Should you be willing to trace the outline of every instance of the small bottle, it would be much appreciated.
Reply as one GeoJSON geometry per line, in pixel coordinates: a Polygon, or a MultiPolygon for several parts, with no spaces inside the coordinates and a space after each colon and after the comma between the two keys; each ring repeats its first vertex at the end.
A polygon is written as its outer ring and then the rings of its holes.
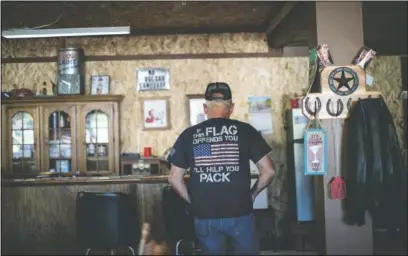
{"type": "Polygon", "coordinates": [[[57,122],[58,118],[58,114],[57,112],[53,112],[52,114],[52,118],[50,120],[50,128],[57,129],[58,127],[56,126],[58,126],[57,122]]]}
{"type": "Polygon", "coordinates": [[[49,119],[50,136],[50,140],[57,140],[57,136],[58,122],[58,116],[57,112],[53,112],[51,117],[49,119]]]}
{"type": "Polygon", "coordinates": [[[60,127],[60,128],[64,128],[66,124],[65,119],[65,115],[61,114],[60,115],[60,125],[59,123],[60,127]]]}
{"type": "Polygon", "coordinates": [[[92,143],[88,145],[88,156],[94,156],[95,152],[95,145],[92,143]]]}
{"type": "Polygon", "coordinates": [[[65,124],[66,128],[70,128],[70,119],[68,115],[66,118],[66,126],[65,124]]]}

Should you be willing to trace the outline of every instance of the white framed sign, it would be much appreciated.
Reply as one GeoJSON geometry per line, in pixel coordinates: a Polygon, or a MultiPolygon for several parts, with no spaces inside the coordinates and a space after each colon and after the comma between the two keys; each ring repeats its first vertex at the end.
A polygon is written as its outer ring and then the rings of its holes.
{"type": "Polygon", "coordinates": [[[139,68],[141,69],[137,69],[137,91],[141,91],[162,90],[166,90],[170,89],[169,68],[139,68]]]}

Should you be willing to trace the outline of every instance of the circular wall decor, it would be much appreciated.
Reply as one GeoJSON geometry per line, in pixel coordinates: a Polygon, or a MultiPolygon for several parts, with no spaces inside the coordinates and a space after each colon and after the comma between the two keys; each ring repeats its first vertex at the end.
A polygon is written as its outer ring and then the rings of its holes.
{"type": "Polygon", "coordinates": [[[350,68],[346,67],[341,67],[334,69],[330,74],[328,80],[329,86],[332,91],[338,95],[342,96],[346,96],[352,94],[358,88],[359,82],[358,76],[356,72],[350,68]]]}

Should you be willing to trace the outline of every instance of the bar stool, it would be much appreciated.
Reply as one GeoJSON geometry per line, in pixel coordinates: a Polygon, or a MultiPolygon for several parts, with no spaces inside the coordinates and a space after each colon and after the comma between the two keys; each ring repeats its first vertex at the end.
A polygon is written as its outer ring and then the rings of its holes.
{"type": "Polygon", "coordinates": [[[187,204],[174,190],[171,186],[166,186],[163,191],[163,197],[162,202],[164,217],[164,222],[168,239],[168,244],[171,251],[173,253],[176,255],[193,255],[198,251],[195,247],[195,237],[194,228],[193,217],[187,213],[187,204]]]}
{"type": "Polygon", "coordinates": [[[77,238],[81,245],[87,248],[86,255],[93,249],[99,249],[110,250],[111,255],[114,255],[115,249],[123,248],[127,248],[135,255],[133,247],[137,246],[140,236],[140,228],[136,208],[134,202],[129,195],[122,193],[90,192],[78,192],[76,200],[76,216],[77,238]]]}

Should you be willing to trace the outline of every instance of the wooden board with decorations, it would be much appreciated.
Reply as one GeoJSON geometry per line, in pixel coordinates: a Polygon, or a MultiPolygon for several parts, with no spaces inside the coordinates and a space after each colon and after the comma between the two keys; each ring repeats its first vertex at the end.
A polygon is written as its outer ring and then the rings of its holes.
{"type": "Polygon", "coordinates": [[[380,92],[366,90],[366,76],[365,72],[361,67],[356,65],[344,66],[333,66],[335,65],[324,68],[320,74],[320,85],[321,91],[318,93],[308,93],[302,100],[302,111],[305,116],[310,119],[315,117],[319,119],[347,118],[350,111],[357,100],[371,97],[374,98],[382,97],[380,92]]]}

